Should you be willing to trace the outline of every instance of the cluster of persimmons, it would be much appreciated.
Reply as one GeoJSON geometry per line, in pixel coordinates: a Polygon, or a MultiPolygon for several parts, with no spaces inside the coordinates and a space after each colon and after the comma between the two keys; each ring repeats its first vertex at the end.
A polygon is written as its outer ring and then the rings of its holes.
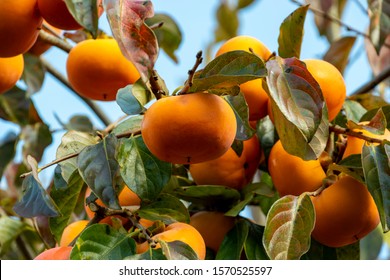
{"type": "MultiPolygon", "coordinates": [[[[240,190],[252,181],[264,156],[256,134],[244,142],[240,155],[232,148],[237,128],[236,116],[229,104],[220,96],[205,91],[164,97],[157,100],[147,109],[142,122],[141,133],[147,148],[160,160],[188,166],[189,174],[197,185],[221,185],[240,190]]],[[[62,0],[0,0],[0,93],[4,93],[15,85],[23,73],[23,54],[27,52],[39,55],[51,47],[38,39],[39,30],[49,26],[49,31],[74,30],[82,28],[73,17],[62,0]]],[[[319,242],[329,247],[341,247],[355,242],[371,232],[379,223],[378,210],[366,186],[348,175],[341,174],[334,183],[317,195],[311,197],[315,209],[316,219],[312,237],[319,242]]],[[[134,83],[140,76],[133,64],[124,57],[114,39],[87,39],[75,45],[69,53],[66,66],[68,79],[75,91],[86,98],[105,101],[115,100],[118,89],[134,83]]],[[[192,215],[190,223],[174,223],[160,228],[150,239],[170,241],[179,240],[188,244],[197,254],[200,259],[205,259],[206,247],[217,252],[226,234],[235,225],[235,218],[226,216],[221,212],[201,211],[192,215]]],[[[305,161],[286,152],[279,140],[273,147],[269,155],[267,165],[274,185],[280,196],[295,195],[315,191],[321,187],[327,174],[319,160],[305,161]]],[[[302,60],[321,88],[329,113],[329,121],[333,120],[340,111],[346,97],[346,87],[341,73],[330,63],[317,59],[302,60]]],[[[247,103],[250,123],[255,129],[259,120],[269,115],[272,121],[272,105],[267,92],[263,87],[264,79],[255,79],[239,85],[247,103]]],[[[69,259],[72,242],[88,224],[95,214],[86,206],[86,219],[73,222],[67,226],[57,247],[44,252],[35,259],[69,259]]],[[[271,51],[258,39],[247,36],[237,36],[224,43],[217,52],[216,57],[233,50],[251,51],[265,61],[272,56],[271,51]]],[[[122,207],[139,207],[142,201],[126,185],[118,196],[122,207]]],[[[348,137],[344,157],[361,153],[364,141],[355,137],[348,137]]],[[[138,240],[137,253],[141,253],[149,249],[150,240],[138,240]]],[[[154,222],[141,219],[138,223],[146,228],[155,226],[154,222]]],[[[100,223],[112,224],[113,217],[101,219],[100,223]]],[[[119,216],[119,220],[124,224],[129,221],[119,216]]],[[[98,205],[104,206],[100,200],[95,200],[98,205]]],[[[384,137],[390,138],[387,131],[384,137]]],[[[90,193],[88,188],[86,196],[90,193]]]]}

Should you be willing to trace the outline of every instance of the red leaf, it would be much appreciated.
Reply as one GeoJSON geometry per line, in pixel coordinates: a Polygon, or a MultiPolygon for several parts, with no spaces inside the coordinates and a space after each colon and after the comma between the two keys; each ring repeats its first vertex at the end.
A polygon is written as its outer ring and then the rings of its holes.
{"type": "Polygon", "coordinates": [[[154,14],[153,6],[151,1],[130,0],[104,0],[104,7],[114,37],[117,41],[123,54],[134,64],[144,81],[148,80],[158,55],[158,45],[156,37],[154,33],[145,23],[145,19],[153,16],[154,14]]]}

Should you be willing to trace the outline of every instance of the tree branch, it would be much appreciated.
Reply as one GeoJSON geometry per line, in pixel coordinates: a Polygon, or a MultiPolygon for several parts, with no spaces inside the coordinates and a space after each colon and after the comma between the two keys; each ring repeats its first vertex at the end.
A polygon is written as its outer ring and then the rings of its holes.
{"type": "Polygon", "coordinates": [[[379,74],[371,80],[366,83],[360,87],[352,93],[349,95],[357,95],[366,93],[373,89],[379,84],[385,80],[390,77],[390,66],[389,66],[386,68],[379,74]]]}
{"type": "Polygon", "coordinates": [[[154,69],[149,79],[149,84],[150,82],[151,89],[157,100],[162,98],[162,97],[166,95],[165,91],[164,90],[158,82],[159,78],[156,71],[154,69]]]}
{"type": "Polygon", "coordinates": [[[341,127],[337,125],[330,125],[329,128],[330,131],[335,133],[338,134],[343,134],[354,137],[359,138],[371,143],[377,143],[381,144],[384,143],[385,139],[379,139],[377,138],[364,135],[362,132],[351,130],[350,129],[341,127]]]}
{"type": "MultiPolygon", "coordinates": [[[[313,13],[323,17],[324,18],[331,21],[336,23],[347,30],[353,32],[370,40],[371,40],[371,37],[367,34],[364,32],[358,30],[353,27],[352,26],[345,23],[339,19],[326,13],[323,11],[309,6],[309,11],[310,9],[313,13]]],[[[289,0],[292,2],[300,6],[305,6],[298,1],[298,0],[289,0]]],[[[385,43],[382,45],[390,48],[390,45],[385,43]]]]}
{"type": "Polygon", "coordinates": [[[66,87],[71,90],[74,94],[84,101],[89,108],[93,111],[104,124],[104,125],[108,126],[111,122],[110,120],[97,104],[91,100],[83,97],[78,94],[77,93],[70,84],[66,77],[63,75],[49,63],[46,59],[42,58],[41,59],[42,63],[49,73],[59,81],[66,87]]]}
{"type": "Polygon", "coordinates": [[[71,51],[72,47],[69,43],[62,39],[49,33],[42,29],[39,32],[39,39],[51,45],[55,46],[64,51],[68,53],[71,51]]]}
{"type": "Polygon", "coordinates": [[[186,94],[191,87],[193,83],[193,81],[194,75],[197,69],[202,62],[203,60],[202,55],[202,51],[199,51],[196,56],[196,60],[194,65],[193,68],[188,71],[188,74],[189,76],[184,86],[177,94],[178,95],[186,94]]]}

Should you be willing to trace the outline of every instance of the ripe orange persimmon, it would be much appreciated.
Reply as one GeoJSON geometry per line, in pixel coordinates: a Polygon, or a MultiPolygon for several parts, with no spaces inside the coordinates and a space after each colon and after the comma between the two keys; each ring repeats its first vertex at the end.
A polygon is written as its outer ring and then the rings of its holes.
{"type": "Polygon", "coordinates": [[[14,57],[1,58],[0,56],[0,94],[1,94],[12,88],[17,82],[21,77],[24,69],[24,62],[23,55],[18,55],[14,57]]]}
{"type": "Polygon", "coordinates": [[[255,134],[253,137],[243,142],[243,150],[240,158],[235,151],[231,148],[224,154],[216,159],[195,164],[191,164],[189,169],[193,179],[199,185],[222,185],[237,189],[242,189],[243,187],[251,182],[255,174],[259,164],[261,156],[261,151],[258,138],[255,134]]]}
{"type": "MultiPolygon", "coordinates": [[[[53,26],[63,30],[75,30],[83,28],[75,19],[69,11],[64,0],[38,0],[38,4],[39,10],[45,20],[53,26]]],[[[101,0],[97,2],[98,7],[98,11],[99,17],[103,12],[102,6],[101,4],[101,0]]]]}
{"type": "Polygon", "coordinates": [[[274,185],[280,196],[291,195],[299,195],[305,192],[309,192],[317,190],[322,184],[323,179],[325,179],[326,175],[321,165],[319,160],[313,160],[305,161],[299,157],[290,154],[285,151],[280,140],[278,140],[274,145],[271,150],[268,161],[268,168],[274,185]]]}
{"type": "Polygon", "coordinates": [[[204,92],[200,92],[162,98],[153,103],[146,112],[142,123],[141,130],[143,139],[146,145],[153,154],[161,160],[173,163],[182,164],[192,164],[214,159],[222,155],[229,149],[233,142],[236,134],[237,127],[235,115],[229,104],[223,99],[216,95],[204,92]]]}
{"type": "MultiPolygon", "coordinates": [[[[365,141],[363,139],[347,135],[347,141],[346,148],[343,154],[343,158],[345,158],[351,155],[356,154],[361,154],[365,141]]],[[[384,140],[385,139],[390,141],[390,131],[387,129],[385,129],[385,133],[381,135],[377,134],[375,134],[367,130],[363,129],[353,129],[353,131],[360,132],[364,135],[370,137],[384,140]]],[[[362,122],[361,125],[366,125],[370,122],[362,122]]],[[[378,145],[375,143],[371,144],[374,145],[378,145]]]]}
{"type": "MultiPolygon", "coordinates": [[[[140,198],[138,197],[136,193],[135,193],[126,186],[124,186],[124,187],[118,196],[119,204],[124,207],[129,206],[139,206],[141,202],[140,198]]],[[[91,219],[93,218],[94,214],[94,212],[90,210],[88,206],[86,205],[85,204],[85,209],[87,216],[91,219]]],[[[85,196],[86,198],[90,195],[92,190],[89,187],[86,191],[85,196]]],[[[97,198],[96,203],[101,206],[104,206],[103,202],[99,199],[98,200],[97,198]]]]}
{"type": "MultiPolygon", "coordinates": [[[[204,260],[206,255],[206,246],[202,236],[194,227],[188,224],[180,222],[176,222],[167,226],[163,232],[157,234],[152,237],[153,240],[161,240],[166,242],[181,241],[185,243],[191,247],[195,252],[200,260],[204,260]]],[[[139,254],[144,252],[150,248],[147,240],[145,242],[137,245],[137,253],[139,254]]],[[[161,247],[158,243],[156,249],[161,247]]]]}
{"type": "Polygon", "coordinates": [[[134,65],[124,57],[117,43],[114,39],[96,39],[98,40],[89,39],[79,43],[71,50],[67,59],[66,69],[70,84],[82,96],[95,100],[110,101],[115,100],[118,89],[134,83],[140,76],[134,65]]]}
{"type": "Polygon", "coordinates": [[[35,257],[34,260],[69,260],[71,251],[73,247],[69,246],[64,246],[66,247],[55,247],[44,251],[35,257]]]}
{"type": "Polygon", "coordinates": [[[37,0],[0,0],[0,7],[0,57],[12,57],[24,53],[30,49],[30,48],[35,42],[38,36],[41,25],[43,20],[39,12],[37,4],[37,0]]]}
{"type": "Polygon", "coordinates": [[[312,233],[312,237],[317,241],[329,247],[339,247],[348,245],[354,243],[365,236],[377,227],[380,221],[378,210],[374,201],[366,186],[348,175],[342,175],[336,182],[324,190],[317,196],[311,197],[315,210],[316,216],[315,227],[312,233]]]}
{"type": "MultiPolygon", "coordinates": [[[[267,107],[268,95],[262,86],[262,79],[256,79],[244,83],[240,85],[240,89],[244,96],[248,105],[249,111],[249,120],[252,121],[259,120],[267,115],[267,107]]],[[[250,51],[250,49],[257,55],[264,60],[267,60],[271,55],[271,51],[260,41],[256,38],[250,36],[243,35],[232,38],[224,43],[217,52],[216,57],[222,54],[230,51],[239,50],[250,51]]]]}
{"type": "Polygon", "coordinates": [[[317,59],[306,59],[302,61],[306,64],[307,69],[317,82],[319,85],[323,94],[328,110],[328,115],[330,122],[334,119],[340,111],[344,103],[346,96],[346,85],[342,75],[338,69],[334,66],[328,62],[323,60],[317,59]]]}
{"type": "Polygon", "coordinates": [[[84,230],[87,225],[89,221],[85,220],[80,220],[73,222],[66,226],[64,230],[60,241],[59,246],[63,247],[67,246],[84,230]]]}
{"type": "Polygon", "coordinates": [[[235,222],[235,218],[226,216],[221,212],[201,211],[192,215],[190,219],[190,223],[202,236],[205,242],[206,246],[211,249],[216,253],[219,249],[222,242],[225,236],[234,226],[235,222]]]}

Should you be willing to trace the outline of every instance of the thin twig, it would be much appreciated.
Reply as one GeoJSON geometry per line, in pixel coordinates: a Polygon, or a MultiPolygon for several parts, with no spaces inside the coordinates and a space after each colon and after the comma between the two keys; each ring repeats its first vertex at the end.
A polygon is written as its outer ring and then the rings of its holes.
{"type": "MultiPolygon", "coordinates": [[[[81,152],[77,152],[62,157],[55,160],[37,169],[38,173],[46,169],[47,168],[59,163],[67,160],[73,158],[77,157],[80,153],[81,152]]],[[[120,139],[121,138],[128,138],[128,137],[141,134],[141,131],[139,130],[135,130],[133,131],[129,131],[122,133],[116,135],[116,138],[120,139]]],[[[32,171],[28,172],[27,172],[20,175],[20,178],[24,178],[33,173],[32,172],[32,171]]]]}
{"type": "Polygon", "coordinates": [[[200,64],[202,63],[203,59],[202,55],[202,51],[199,51],[196,56],[196,60],[194,65],[193,68],[188,71],[188,74],[189,76],[186,82],[185,83],[183,88],[179,91],[177,95],[179,95],[186,94],[191,87],[193,83],[193,79],[196,71],[200,64]]]}
{"type": "Polygon", "coordinates": [[[354,137],[359,138],[371,143],[377,143],[381,144],[384,143],[385,139],[380,139],[373,137],[368,136],[363,134],[362,132],[356,131],[346,128],[341,127],[337,125],[330,125],[329,128],[330,131],[335,133],[338,134],[343,134],[354,137]]]}
{"type": "Polygon", "coordinates": [[[357,95],[366,93],[373,89],[379,84],[385,80],[390,77],[390,66],[389,66],[386,68],[379,74],[371,80],[366,83],[360,87],[352,93],[349,95],[357,95]]]}
{"type": "MultiPolygon", "coordinates": [[[[335,17],[330,15],[331,14],[326,13],[323,11],[309,6],[309,11],[310,9],[313,13],[323,17],[324,18],[331,21],[336,23],[342,27],[343,27],[348,31],[349,31],[353,32],[370,40],[371,40],[371,38],[367,33],[360,31],[356,29],[350,25],[345,23],[338,18],[335,17]]],[[[289,0],[292,2],[300,6],[305,6],[297,0],[289,0]]],[[[390,45],[385,43],[383,43],[383,46],[390,48],[390,45]]]]}
{"type": "Polygon", "coordinates": [[[104,134],[108,134],[122,121],[128,117],[128,115],[123,115],[114,122],[110,124],[102,131],[104,134]]]}
{"type": "Polygon", "coordinates": [[[368,11],[364,5],[358,0],[354,0],[353,2],[357,5],[362,12],[367,15],[369,14],[368,11]]]}
{"type": "Polygon", "coordinates": [[[162,97],[166,95],[166,93],[164,90],[158,82],[159,78],[156,70],[153,70],[151,75],[149,79],[151,89],[156,98],[157,99],[161,99],[162,97]]]}
{"type": "Polygon", "coordinates": [[[77,93],[70,84],[67,78],[50,64],[46,59],[42,58],[41,59],[42,63],[48,72],[70,90],[77,96],[84,101],[89,108],[94,112],[103,123],[106,127],[107,126],[112,122],[110,120],[97,104],[91,100],[88,99],[83,97],[78,94],[77,93]]]}
{"type": "Polygon", "coordinates": [[[57,37],[42,29],[39,32],[39,38],[43,41],[57,47],[62,50],[68,53],[71,51],[72,47],[69,43],[64,40],[57,37]]]}
{"type": "MultiPolygon", "coordinates": [[[[79,152],[75,153],[73,153],[57,159],[37,169],[38,172],[40,172],[44,170],[49,167],[64,161],[78,156],[79,154],[79,152]]],[[[20,178],[24,178],[33,173],[32,172],[31,170],[30,172],[24,173],[20,175],[20,178]]]]}

